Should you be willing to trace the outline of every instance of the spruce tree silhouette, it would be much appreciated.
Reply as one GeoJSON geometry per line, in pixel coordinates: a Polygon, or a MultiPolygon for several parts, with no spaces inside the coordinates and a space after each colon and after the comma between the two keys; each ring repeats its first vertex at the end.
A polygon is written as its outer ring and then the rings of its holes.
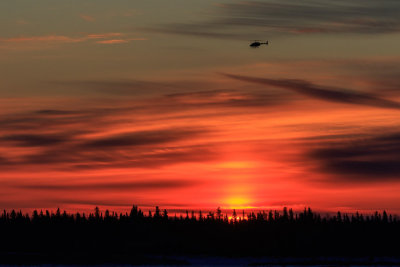
{"type": "Polygon", "coordinates": [[[236,222],[237,220],[237,214],[235,209],[233,209],[232,216],[233,222],[236,222]]]}
{"type": "Polygon", "coordinates": [[[217,219],[220,220],[221,220],[223,216],[222,213],[221,209],[222,208],[218,207],[216,213],[217,219]]]}
{"type": "Polygon", "coordinates": [[[167,209],[164,209],[162,216],[164,220],[168,220],[168,213],[167,209]]]}
{"type": "Polygon", "coordinates": [[[154,214],[154,218],[156,219],[160,219],[161,216],[159,207],[157,206],[156,206],[154,214]]]}
{"type": "Polygon", "coordinates": [[[3,242],[0,242],[0,264],[13,255],[27,259],[33,255],[41,258],[37,263],[64,261],[72,256],[79,260],[97,261],[103,263],[110,259],[121,259],[124,263],[139,259],[142,255],[163,254],[175,255],[180,253],[208,255],[232,255],[236,254],[254,256],[344,256],[348,255],[371,256],[400,256],[398,240],[400,240],[400,223],[396,217],[386,211],[365,215],[359,213],[349,214],[339,212],[334,216],[322,216],[308,208],[301,212],[295,212],[291,209],[284,208],[281,212],[271,210],[267,211],[250,211],[238,219],[236,210],[232,210],[232,219],[218,207],[215,214],[209,210],[205,218],[202,212],[189,218],[189,211],[185,212],[187,216],[169,216],[169,210],[156,207],[153,216],[150,209],[146,217],[140,208],[134,205],[129,212],[117,214],[106,209],[103,214],[98,206],[89,214],[82,213],[70,214],[59,209],[55,212],[34,210],[31,215],[13,210],[8,213],[5,209],[0,217],[0,232],[3,242]]]}

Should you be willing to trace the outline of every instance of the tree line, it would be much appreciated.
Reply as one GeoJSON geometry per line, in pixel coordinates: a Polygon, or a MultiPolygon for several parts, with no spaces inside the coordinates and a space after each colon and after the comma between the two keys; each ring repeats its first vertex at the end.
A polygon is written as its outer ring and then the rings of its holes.
{"type": "Polygon", "coordinates": [[[141,210],[138,206],[133,205],[130,212],[120,213],[112,212],[107,209],[104,213],[100,211],[99,207],[95,207],[94,212],[87,213],[67,213],[64,209],[63,213],[59,208],[54,212],[47,210],[34,210],[31,214],[13,210],[9,212],[4,210],[0,217],[0,224],[27,224],[50,223],[54,224],[61,223],[67,224],[92,223],[110,223],[145,222],[176,222],[180,221],[201,223],[202,222],[211,222],[227,224],[246,224],[258,222],[269,223],[298,223],[319,224],[323,223],[336,224],[340,223],[347,224],[399,224],[398,218],[384,211],[381,213],[377,211],[370,215],[364,215],[357,212],[349,215],[339,211],[334,215],[321,216],[321,214],[313,212],[311,208],[305,208],[303,212],[295,212],[291,209],[284,207],[282,211],[275,210],[250,212],[232,210],[231,217],[224,213],[219,206],[215,211],[210,211],[204,214],[200,209],[197,214],[195,210],[187,210],[182,214],[171,216],[167,209],[161,210],[157,205],[154,211],[150,210],[146,213],[141,210]]]}
{"type": "Polygon", "coordinates": [[[235,255],[252,256],[400,256],[400,222],[397,217],[389,214],[385,211],[367,215],[358,213],[350,214],[338,212],[334,215],[322,216],[308,208],[301,212],[295,212],[291,209],[250,212],[233,210],[229,216],[219,208],[214,211],[202,212],[187,211],[177,215],[157,207],[152,211],[143,212],[139,207],[134,205],[128,213],[118,213],[107,210],[103,212],[96,206],[94,212],[70,214],[59,209],[55,212],[34,210],[32,214],[24,214],[20,211],[4,211],[0,217],[0,256],[9,255],[39,255],[43,258],[70,259],[74,254],[81,263],[83,258],[89,260],[97,259],[101,263],[110,258],[128,262],[144,255],[196,255],[229,256],[235,255]]]}

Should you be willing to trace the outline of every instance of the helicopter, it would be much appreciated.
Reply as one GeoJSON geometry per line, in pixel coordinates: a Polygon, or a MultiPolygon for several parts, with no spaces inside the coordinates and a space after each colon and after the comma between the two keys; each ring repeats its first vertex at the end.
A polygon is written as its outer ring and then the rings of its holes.
{"type": "Polygon", "coordinates": [[[254,48],[258,48],[259,47],[263,44],[267,45],[269,44],[268,40],[264,42],[263,42],[260,40],[254,40],[250,45],[250,47],[254,48]]]}

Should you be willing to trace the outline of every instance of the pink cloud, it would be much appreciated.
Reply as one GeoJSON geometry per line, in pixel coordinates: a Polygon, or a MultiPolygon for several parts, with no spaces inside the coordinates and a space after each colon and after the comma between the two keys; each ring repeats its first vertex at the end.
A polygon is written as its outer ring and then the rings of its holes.
{"type": "Polygon", "coordinates": [[[108,33],[95,33],[76,36],[56,35],[30,36],[21,36],[6,38],[0,38],[0,48],[4,49],[21,50],[40,49],[44,49],[58,45],[73,43],[80,43],[93,41],[100,44],[116,44],[127,43],[134,40],[148,40],[145,38],[130,38],[126,34],[115,32],[108,33]]]}
{"type": "Polygon", "coordinates": [[[96,34],[89,34],[86,36],[90,39],[103,39],[113,37],[120,36],[124,35],[122,33],[114,32],[110,33],[96,34]]]}
{"type": "Polygon", "coordinates": [[[85,39],[83,38],[77,38],[60,35],[46,35],[44,36],[30,36],[24,37],[24,36],[8,38],[6,39],[0,39],[1,42],[15,43],[30,42],[61,42],[65,43],[74,42],[79,42],[85,39]]]}
{"type": "Polygon", "coordinates": [[[130,42],[128,40],[118,39],[109,39],[111,40],[106,40],[98,41],[95,43],[102,44],[119,44],[126,43],[130,42]]]}
{"type": "Polygon", "coordinates": [[[145,38],[130,38],[128,39],[110,39],[98,41],[95,43],[102,44],[116,44],[129,43],[131,41],[137,41],[148,40],[145,38]]]}
{"type": "Polygon", "coordinates": [[[29,22],[23,19],[20,19],[16,21],[16,24],[21,25],[25,25],[29,24],[29,22]]]}
{"type": "Polygon", "coordinates": [[[80,18],[88,22],[94,22],[95,20],[96,19],[92,16],[83,14],[78,15],[80,16],[80,18]]]}

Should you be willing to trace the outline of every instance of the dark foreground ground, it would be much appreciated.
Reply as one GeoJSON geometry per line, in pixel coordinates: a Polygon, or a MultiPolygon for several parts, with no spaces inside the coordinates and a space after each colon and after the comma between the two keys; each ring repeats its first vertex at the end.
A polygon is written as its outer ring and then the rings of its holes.
{"type": "Polygon", "coordinates": [[[131,257],[116,254],[112,256],[102,257],[98,255],[81,255],[73,254],[68,256],[55,254],[51,255],[9,253],[5,254],[0,254],[1,262],[0,266],[83,266],[102,266],[106,267],[125,266],[125,267],[132,266],[400,266],[400,258],[394,257],[232,257],[188,256],[176,255],[174,256],[146,255],[131,257]]]}
{"type": "Polygon", "coordinates": [[[135,205],[129,214],[116,214],[107,212],[103,215],[98,210],[93,214],[86,215],[61,213],[34,213],[32,217],[15,212],[5,213],[0,218],[0,264],[18,265],[41,265],[45,264],[84,265],[156,265],[163,266],[180,265],[209,266],[219,265],[234,266],[256,265],[331,266],[383,266],[387,265],[400,266],[400,223],[396,217],[383,213],[376,213],[371,216],[363,216],[359,214],[348,216],[339,213],[335,216],[324,218],[308,209],[302,213],[296,214],[289,210],[284,209],[280,215],[278,211],[246,215],[246,220],[230,219],[220,214],[212,214],[195,216],[169,217],[167,211],[161,212],[157,209],[156,213],[145,216],[135,205]]]}

